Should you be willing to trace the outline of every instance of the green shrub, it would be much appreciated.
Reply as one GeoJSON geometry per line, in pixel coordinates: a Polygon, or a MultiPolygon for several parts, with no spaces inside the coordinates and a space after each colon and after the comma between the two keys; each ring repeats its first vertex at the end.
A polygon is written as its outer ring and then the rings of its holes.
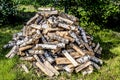
{"type": "Polygon", "coordinates": [[[0,24],[6,23],[7,22],[12,21],[13,18],[17,12],[16,9],[16,4],[11,0],[0,0],[0,24]]]}
{"type": "Polygon", "coordinates": [[[114,28],[116,28],[114,27],[120,24],[114,24],[113,21],[115,21],[119,22],[120,21],[119,17],[120,19],[120,5],[119,7],[120,3],[119,0],[113,0],[115,1],[111,0],[84,0],[86,1],[80,0],[76,0],[76,3],[76,5],[72,4],[74,2],[75,2],[74,0],[71,0],[71,4],[70,6],[71,6],[69,9],[70,13],[78,17],[79,19],[80,17],[80,23],[81,25],[86,27],[87,26],[88,26],[92,23],[94,22],[94,24],[102,26],[106,26],[109,27],[109,26],[105,24],[108,24],[112,25],[114,26],[110,26],[114,28]]]}
{"type": "Polygon", "coordinates": [[[68,13],[74,15],[80,19],[80,25],[83,27],[88,27],[88,29],[91,25],[91,27],[98,26],[102,26],[102,27],[104,26],[108,28],[109,27],[116,28],[114,27],[118,28],[120,19],[120,4],[119,0],[56,0],[57,2],[57,6],[55,7],[61,7],[61,5],[63,9],[63,7],[67,7],[68,9],[68,13]],[[69,2],[64,2],[67,1],[69,2]]]}

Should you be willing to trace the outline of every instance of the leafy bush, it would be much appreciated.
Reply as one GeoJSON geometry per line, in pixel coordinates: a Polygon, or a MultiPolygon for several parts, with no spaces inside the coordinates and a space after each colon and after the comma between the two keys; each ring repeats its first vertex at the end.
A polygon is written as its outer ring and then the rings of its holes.
{"type": "Polygon", "coordinates": [[[6,23],[7,22],[12,21],[13,17],[13,15],[14,17],[17,12],[16,9],[16,4],[11,0],[0,0],[0,24],[6,23]]]}
{"type": "Polygon", "coordinates": [[[80,25],[84,27],[88,27],[92,26],[90,27],[99,26],[107,26],[105,27],[109,28],[107,27],[112,28],[110,27],[115,28],[115,27],[120,28],[118,27],[120,24],[119,25],[120,17],[120,1],[118,0],[56,0],[57,2],[57,6],[55,7],[62,7],[60,6],[64,7],[64,6],[68,8],[68,12],[69,14],[73,14],[74,15],[80,19],[80,25]]]}
{"type": "MultiPolygon", "coordinates": [[[[74,4],[72,7],[71,5],[70,12],[80,18],[80,23],[81,25],[86,27],[94,24],[95,25],[102,26],[106,26],[106,28],[110,27],[111,28],[116,28],[114,27],[120,28],[118,27],[119,23],[113,23],[113,21],[115,21],[119,22],[120,20],[120,15],[119,17],[120,13],[120,2],[119,4],[115,4],[118,3],[118,0],[112,1],[114,0],[88,0],[90,1],[77,0],[76,2],[77,6],[74,7],[74,4]]],[[[74,0],[70,0],[72,1],[74,0]]],[[[94,27],[93,25],[92,27],[94,27]]]]}

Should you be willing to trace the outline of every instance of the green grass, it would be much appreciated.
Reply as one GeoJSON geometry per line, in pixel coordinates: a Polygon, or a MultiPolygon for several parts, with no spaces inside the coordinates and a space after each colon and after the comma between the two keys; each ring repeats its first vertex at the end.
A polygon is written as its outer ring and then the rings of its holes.
{"type": "MultiPolygon", "coordinates": [[[[99,26],[96,26],[96,29],[92,27],[92,29],[89,29],[85,28],[85,30],[89,33],[94,36],[94,41],[96,42],[100,42],[101,46],[103,47],[102,56],[103,57],[101,57],[104,62],[104,64],[99,71],[95,70],[92,74],[84,76],[81,75],[81,73],[76,73],[70,74],[66,73],[62,73],[57,77],[50,78],[46,77],[43,75],[39,77],[36,76],[32,70],[28,74],[22,71],[21,70],[18,66],[19,62],[20,64],[21,62],[17,56],[13,57],[15,58],[9,59],[5,58],[5,56],[8,52],[9,51],[8,49],[4,49],[2,48],[8,41],[12,39],[13,32],[14,33],[18,32],[22,29],[23,25],[21,24],[17,24],[15,25],[10,25],[2,26],[0,29],[0,80],[41,80],[45,79],[46,80],[50,79],[59,80],[78,80],[120,80],[120,33],[112,30],[110,29],[99,28],[99,26]]],[[[25,8],[24,12],[28,12],[30,8],[25,6],[21,6],[20,9],[23,8],[25,8]]],[[[37,11],[32,7],[32,11],[30,9],[30,13],[31,12],[37,11]]]]}
{"type": "Polygon", "coordinates": [[[12,35],[12,34],[17,32],[21,30],[20,29],[23,27],[20,25],[15,27],[11,25],[12,26],[8,25],[5,25],[7,26],[1,26],[0,31],[0,80],[12,80],[16,78],[16,73],[14,69],[14,65],[15,67],[17,60],[16,62],[17,59],[16,58],[10,59],[5,58],[5,54],[8,53],[9,50],[3,49],[3,45],[6,44],[10,39],[11,41],[12,35]]]}

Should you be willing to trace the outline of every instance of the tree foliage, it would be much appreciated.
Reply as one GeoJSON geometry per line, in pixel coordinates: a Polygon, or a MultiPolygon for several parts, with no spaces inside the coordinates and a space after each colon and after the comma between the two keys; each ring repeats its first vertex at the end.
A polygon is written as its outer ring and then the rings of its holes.
{"type": "Polygon", "coordinates": [[[11,0],[0,0],[0,21],[1,25],[3,23],[5,23],[12,20],[13,19],[13,15],[14,17],[17,11],[16,10],[16,4],[11,0]]]}
{"type": "Polygon", "coordinates": [[[73,14],[78,17],[80,18],[80,22],[83,23],[83,26],[86,26],[91,25],[89,23],[93,22],[98,25],[104,25],[112,27],[118,26],[120,24],[118,23],[120,20],[120,1],[118,0],[68,0],[71,1],[68,5],[69,5],[69,13],[73,14]]]}
{"type": "Polygon", "coordinates": [[[118,0],[35,0],[37,4],[38,3],[40,6],[44,6],[47,5],[52,4],[52,6],[60,8],[63,8],[68,11],[65,12],[69,12],[67,13],[72,14],[74,15],[80,19],[80,23],[82,26],[86,26],[90,25],[92,26],[94,24],[100,26],[98,25],[102,26],[113,27],[114,29],[115,25],[117,28],[120,24],[119,25],[120,19],[120,1],[118,0]]]}

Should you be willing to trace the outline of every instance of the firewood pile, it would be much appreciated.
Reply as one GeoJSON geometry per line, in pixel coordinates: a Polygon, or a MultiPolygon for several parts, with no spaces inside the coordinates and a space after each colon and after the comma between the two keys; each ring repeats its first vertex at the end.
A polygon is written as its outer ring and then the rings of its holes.
{"type": "MultiPolygon", "coordinates": [[[[97,44],[93,42],[93,37],[88,34],[84,31],[82,27],[79,26],[79,22],[78,18],[74,17],[74,16],[59,12],[59,11],[52,9],[46,8],[42,10],[42,8],[39,9],[42,11],[37,12],[35,16],[30,19],[26,24],[21,31],[13,35],[13,36],[12,40],[7,43],[9,44],[4,45],[4,48],[12,48],[8,54],[5,56],[8,58],[12,58],[17,54],[20,58],[21,62],[22,60],[30,62],[33,66],[37,68],[36,71],[36,73],[38,69],[42,72],[48,76],[50,76],[59,75],[61,71],[65,71],[69,73],[76,72],[80,72],[84,75],[92,73],[94,69],[98,69],[98,71],[103,63],[101,59],[99,59],[99,58],[101,54],[102,48],[101,48],[99,43],[97,43],[97,44]]],[[[29,71],[25,64],[23,64],[21,65],[24,70],[24,71],[28,73],[29,71]]]]}

